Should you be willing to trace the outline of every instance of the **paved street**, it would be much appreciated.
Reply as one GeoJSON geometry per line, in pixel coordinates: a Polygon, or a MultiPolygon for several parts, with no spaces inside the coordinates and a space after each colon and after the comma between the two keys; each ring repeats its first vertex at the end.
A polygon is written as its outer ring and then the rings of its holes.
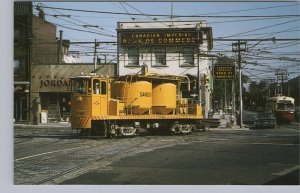
{"type": "Polygon", "coordinates": [[[281,125],[275,129],[253,130],[211,129],[207,132],[199,131],[190,135],[172,136],[153,136],[145,134],[134,138],[104,139],[85,137],[81,137],[74,133],[72,135],[68,126],[56,127],[28,128],[15,126],[14,155],[14,184],[121,184],[142,184],[151,185],[155,184],[182,185],[260,185],[264,184],[279,185],[299,185],[299,124],[295,123],[291,125],[281,125]]]}

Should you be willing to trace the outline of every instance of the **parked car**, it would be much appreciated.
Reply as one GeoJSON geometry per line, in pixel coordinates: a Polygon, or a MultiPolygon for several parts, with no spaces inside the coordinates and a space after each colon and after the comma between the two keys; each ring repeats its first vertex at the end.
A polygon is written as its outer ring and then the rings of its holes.
{"type": "MultiPolygon", "coordinates": [[[[243,111],[243,125],[249,128],[253,128],[254,126],[254,121],[257,116],[257,113],[252,111],[243,111]]],[[[238,114],[237,119],[237,123],[240,124],[240,120],[239,122],[240,117],[238,114]]]]}
{"type": "Polygon", "coordinates": [[[254,124],[255,128],[273,128],[275,129],[277,124],[276,121],[276,117],[271,113],[258,113],[256,119],[255,117],[254,124]]]}
{"type": "Polygon", "coordinates": [[[257,107],[256,110],[256,112],[262,112],[263,110],[263,108],[261,107],[257,107]]]}

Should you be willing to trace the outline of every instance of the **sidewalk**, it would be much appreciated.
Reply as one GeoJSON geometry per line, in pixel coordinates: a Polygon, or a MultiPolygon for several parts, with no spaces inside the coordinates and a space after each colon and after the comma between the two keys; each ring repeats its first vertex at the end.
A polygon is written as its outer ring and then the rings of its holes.
{"type": "MultiPolygon", "coordinates": [[[[214,118],[219,118],[220,123],[219,127],[213,128],[209,128],[209,130],[249,130],[249,128],[245,125],[241,126],[243,127],[241,129],[240,126],[235,123],[234,124],[235,125],[230,125],[232,124],[231,119],[231,118],[230,114],[224,113],[223,115],[215,114],[214,113],[214,118]]],[[[233,121],[235,122],[235,120],[233,121]]]]}
{"type": "Polygon", "coordinates": [[[25,123],[15,123],[13,124],[14,128],[71,128],[71,123],[69,122],[59,122],[57,123],[40,123],[37,125],[32,125],[25,123]]]}
{"type": "Polygon", "coordinates": [[[209,130],[218,131],[218,130],[220,131],[229,130],[233,131],[237,130],[235,131],[240,130],[249,130],[249,128],[244,126],[243,126],[241,129],[239,125],[235,125],[231,127],[224,127],[220,126],[215,128],[209,128],[209,130]]]}

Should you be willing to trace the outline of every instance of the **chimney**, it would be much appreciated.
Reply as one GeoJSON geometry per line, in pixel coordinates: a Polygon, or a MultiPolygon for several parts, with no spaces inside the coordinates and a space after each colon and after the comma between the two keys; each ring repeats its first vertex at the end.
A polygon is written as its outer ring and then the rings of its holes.
{"type": "Polygon", "coordinates": [[[40,19],[45,20],[45,12],[44,14],[43,10],[40,10],[38,15],[40,19]]]}
{"type": "Polygon", "coordinates": [[[37,11],[39,11],[38,15],[40,19],[46,20],[45,19],[45,13],[43,11],[44,8],[42,4],[40,3],[38,3],[36,7],[37,11]]]}

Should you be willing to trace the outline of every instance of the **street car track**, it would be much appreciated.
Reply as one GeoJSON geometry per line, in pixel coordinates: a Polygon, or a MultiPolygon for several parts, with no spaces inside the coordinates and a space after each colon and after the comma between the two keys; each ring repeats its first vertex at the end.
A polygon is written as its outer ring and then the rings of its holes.
{"type": "MultiPolygon", "coordinates": [[[[49,160],[54,158],[72,153],[76,153],[76,152],[85,150],[91,148],[96,147],[100,145],[104,145],[110,144],[112,143],[111,139],[110,141],[104,141],[106,142],[102,144],[92,145],[83,145],[71,148],[61,149],[53,151],[46,152],[32,155],[19,158],[14,160],[15,164],[16,164],[20,161],[30,159],[36,159],[34,158],[41,159],[44,161],[49,160]],[[50,157],[45,158],[42,156],[48,156],[51,155],[50,157]]],[[[37,164],[41,162],[41,161],[37,160],[39,161],[31,161],[27,164],[23,164],[19,166],[15,166],[14,169],[16,169],[28,166],[28,165],[37,164]]],[[[75,142],[71,142],[62,144],[62,145],[71,144],[75,142]]],[[[50,145],[54,143],[48,143],[50,144],[46,144],[46,145],[50,145]]],[[[103,146],[105,147],[107,146],[103,146]]]]}
{"type": "MultiPolygon", "coordinates": [[[[53,175],[47,178],[37,181],[33,183],[34,185],[45,184],[51,183],[52,181],[64,176],[65,175],[72,173],[77,173],[75,172],[79,170],[83,170],[86,172],[92,169],[95,169],[91,166],[94,164],[97,165],[97,162],[100,161],[113,159],[114,157],[123,156],[125,157],[127,155],[131,152],[133,152],[137,150],[135,149],[140,147],[139,146],[147,142],[150,139],[147,137],[143,137],[144,140],[136,143],[133,143],[129,146],[124,149],[108,155],[104,157],[101,157],[84,163],[71,168],[63,171],[59,173],[53,175]]],[[[124,144],[120,144],[118,145],[124,146],[124,144]]]]}
{"type": "MultiPolygon", "coordinates": [[[[64,159],[67,156],[72,156],[72,154],[80,154],[80,152],[84,152],[93,151],[93,148],[97,148],[96,150],[100,152],[105,152],[99,157],[94,157],[97,159],[88,160],[91,156],[88,157],[83,159],[83,163],[69,169],[63,170],[63,171],[50,176],[41,180],[30,183],[31,184],[41,184],[49,182],[67,174],[74,173],[78,170],[82,170],[83,167],[88,166],[99,161],[104,160],[108,160],[112,158],[120,155],[125,156],[129,153],[137,150],[139,146],[149,141],[149,137],[142,137],[137,141],[132,141],[133,138],[117,139],[119,140],[113,139],[108,139],[99,143],[99,141],[95,144],[76,147],[47,152],[42,153],[28,156],[20,158],[14,160],[15,164],[14,168],[15,172],[19,173],[23,171],[31,171],[31,167],[34,166],[38,167],[46,162],[53,163],[59,163],[60,159],[64,159]],[[124,142],[127,143],[124,146],[124,142]],[[85,162],[84,159],[87,159],[85,162]]],[[[84,172],[87,171],[91,168],[85,168],[84,172]]]]}

